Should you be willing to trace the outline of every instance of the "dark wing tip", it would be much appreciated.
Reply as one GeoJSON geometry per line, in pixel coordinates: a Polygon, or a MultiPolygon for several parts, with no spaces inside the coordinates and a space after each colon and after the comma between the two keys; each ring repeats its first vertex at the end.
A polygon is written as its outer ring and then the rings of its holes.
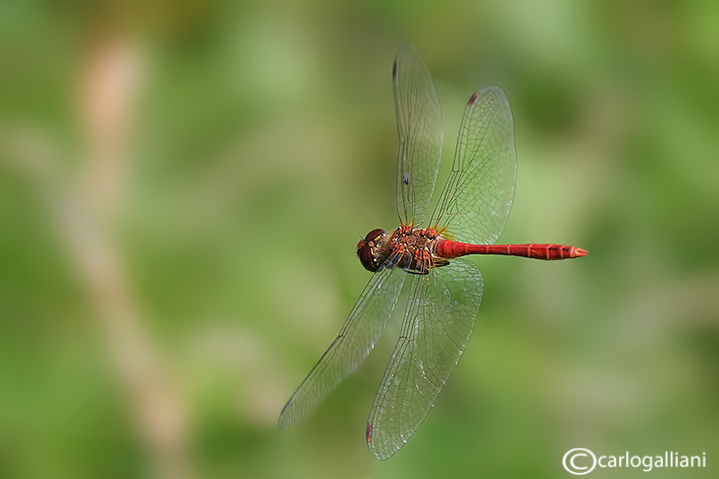
{"type": "Polygon", "coordinates": [[[478,96],[479,92],[480,91],[478,91],[474,93],[470,98],[467,105],[470,106],[475,102],[478,96]]]}
{"type": "Polygon", "coordinates": [[[395,79],[396,79],[397,75],[397,60],[395,60],[393,64],[392,73],[392,78],[395,79]]]}
{"type": "Polygon", "coordinates": [[[283,408],[280,414],[278,421],[278,429],[285,429],[290,426],[293,422],[286,414],[287,411],[292,401],[288,401],[283,408]]]}

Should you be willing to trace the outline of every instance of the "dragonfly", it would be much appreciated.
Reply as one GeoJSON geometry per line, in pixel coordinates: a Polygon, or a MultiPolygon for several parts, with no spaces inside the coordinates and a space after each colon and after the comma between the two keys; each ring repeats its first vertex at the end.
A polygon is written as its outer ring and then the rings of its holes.
{"type": "Polygon", "coordinates": [[[517,168],[513,119],[508,100],[499,86],[488,86],[471,95],[462,118],[452,169],[435,206],[430,215],[430,203],[437,178],[443,147],[440,103],[428,68],[418,50],[413,45],[404,45],[397,54],[392,71],[399,141],[396,202],[400,226],[392,231],[373,229],[357,245],[357,254],[363,267],[373,273],[337,336],[282,410],[278,424],[281,429],[293,424],[312,410],[366,358],[383,331],[396,305],[405,281],[409,278],[409,294],[399,337],[374,399],[366,427],[366,442],[371,453],[379,460],[386,460],[406,444],[426,418],[468,344],[477,318],[483,291],[483,278],[478,266],[462,256],[486,254],[519,256],[545,260],[558,260],[585,256],[588,252],[577,247],[554,244],[495,244],[505,227],[513,200],[517,168]]]}

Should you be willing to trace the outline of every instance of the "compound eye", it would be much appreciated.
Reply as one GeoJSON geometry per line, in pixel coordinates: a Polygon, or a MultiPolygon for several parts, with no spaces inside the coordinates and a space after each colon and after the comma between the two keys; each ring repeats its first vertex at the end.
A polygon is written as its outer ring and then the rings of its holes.
{"type": "Polygon", "coordinates": [[[357,249],[357,254],[363,267],[369,271],[376,272],[379,268],[378,261],[376,261],[374,249],[377,243],[386,233],[383,229],[376,229],[369,232],[364,239],[358,242],[357,249]]]}
{"type": "Polygon", "coordinates": [[[379,237],[385,234],[385,231],[381,229],[374,229],[367,234],[364,241],[368,243],[371,241],[376,242],[379,238],[379,237]]]}
{"type": "Polygon", "coordinates": [[[371,272],[376,272],[378,269],[373,260],[372,250],[369,244],[365,241],[361,241],[358,246],[357,254],[362,265],[366,269],[371,272]]]}

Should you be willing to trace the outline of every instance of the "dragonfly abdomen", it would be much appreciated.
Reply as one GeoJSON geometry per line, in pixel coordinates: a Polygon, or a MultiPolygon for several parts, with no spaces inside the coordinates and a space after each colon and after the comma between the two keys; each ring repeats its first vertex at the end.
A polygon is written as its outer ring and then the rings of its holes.
{"type": "Polygon", "coordinates": [[[558,260],[586,256],[587,251],[577,247],[571,246],[552,244],[531,244],[509,245],[480,245],[457,242],[449,240],[441,240],[437,243],[436,251],[439,256],[445,258],[450,259],[473,254],[486,254],[518,256],[537,259],[548,260],[558,260]]]}

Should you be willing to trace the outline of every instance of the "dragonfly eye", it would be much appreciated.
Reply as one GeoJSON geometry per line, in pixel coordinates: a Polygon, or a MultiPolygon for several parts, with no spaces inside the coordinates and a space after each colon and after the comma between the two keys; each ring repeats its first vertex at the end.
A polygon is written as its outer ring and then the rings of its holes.
{"type": "Polygon", "coordinates": [[[378,266],[374,263],[373,258],[372,250],[369,244],[363,240],[358,243],[357,253],[363,267],[369,271],[374,272],[378,271],[378,266]]]}
{"type": "Polygon", "coordinates": [[[384,230],[376,229],[368,233],[365,239],[359,241],[357,247],[357,254],[363,267],[369,271],[376,272],[379,268],[379,262],[376,256],[376,251],[377,243],[383,238],[386,233],[384,230]]]}

